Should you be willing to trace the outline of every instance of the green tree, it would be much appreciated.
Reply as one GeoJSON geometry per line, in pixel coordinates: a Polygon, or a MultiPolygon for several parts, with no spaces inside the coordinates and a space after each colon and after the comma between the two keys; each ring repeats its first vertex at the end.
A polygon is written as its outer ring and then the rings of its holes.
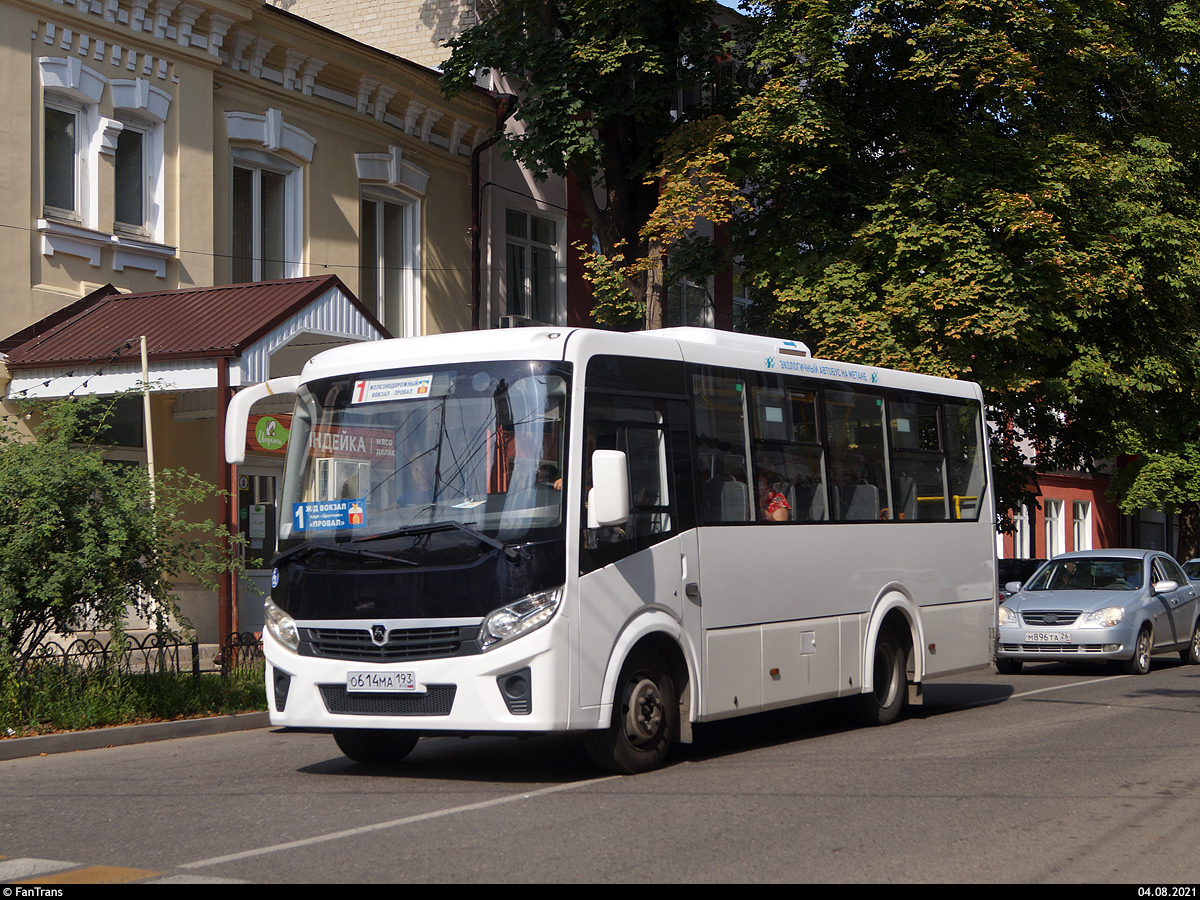
{"type": "Polygon", "coordinates": [[[453,55],[444,65],[444,88],[451,96],[470,87],[479,68],[503,73],[521,94],[514,115],[523,128],[507,137],[508,153],[536,176],[573,176],[584,209],[599,243],[598,255],[583,247],[598,303],[596,315],[628,327],[644,318],[651,327],[661,324],[665,292],[662,229],[652,234],[645,228],[659,204],[658,177],[664,162],[664,141],[690,118],[702,118],[728,96],[714,93],[724,40],[716,19],[720,8],[711,0],[500,0],[485,7],[480,23],[449,43],[453,55]],[[690,98],[688,116],[677,115],[681,98],[690,98]]]}
{"type": "Polygon", "coordinates": [[[171,580],[185,573],[212,587],[214,577],[231,566],[231,558],[220,542],[230,535],[211,521],[192,522],[190,511],[215,496],[216,488],[181,470],[163,471],[156,480],[153,506],[147,473],[139,467],[109,463],[94,442],[104,426],[107,407],[93,399],[60,401],[31,409],[31,416],[40,419],[33,442],[22,438],[11,421],[0,427],[0,669],[26,661],[44,638],[84,628],[121,632],[126,615],[132,612],[166,628],[176,617],[171,580]]]}
{"type": "MultiPolygon", "coordinates": [[[[1025,448],[1034,447],[1043,470],[1078,468],[1119,453],[1168,453],[1180,467],[1200,463],[1195,422],[1200,422],[1200,88],[1197,78],[1199,24],[1195,3],[1104,0],[1086,3],[1063,0],[781,0],[755,5],[756,43],[749,59],[756,87],[723,134],[716,168],[750,200],[737,222],[735,248],[765,301],[751,308],[759,329],[801,337],[823,356],[972,379],[984,386],[996,428],[992,443],[1002,505],[1012,506],[1024,500],[1025,448]]],[[[1148,498],[1149,480],[1125,496],[1148,498]]]]}

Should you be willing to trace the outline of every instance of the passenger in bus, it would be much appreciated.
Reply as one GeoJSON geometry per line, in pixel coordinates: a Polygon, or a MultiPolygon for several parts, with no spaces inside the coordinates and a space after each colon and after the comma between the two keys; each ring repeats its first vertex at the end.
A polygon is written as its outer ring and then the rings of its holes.
{"type": "Polygon", "coordinates": [[[784,522],[792,520],[792,508],[784,491],[785,485],[781,485],[775,472],[769,469],[764,468],[757,471],[758,495],[760,518],[766,521],[784,522]]]}

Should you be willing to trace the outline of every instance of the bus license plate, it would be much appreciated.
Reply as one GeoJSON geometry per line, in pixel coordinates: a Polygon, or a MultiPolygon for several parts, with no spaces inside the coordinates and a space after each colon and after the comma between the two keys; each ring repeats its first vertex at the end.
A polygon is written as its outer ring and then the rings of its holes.
{"type": "Polygon", "coordinates": [[[405,692],[424,693],[423,687],[416,682],[415,672],[409,671],[400,672],[347,672],[347,689],[348,693],[363,692],[377,692],[392,693],[405,692]]]}
{"type": "Polygon", "coordinates": [[[1044,643],[1069,644],[1073,642],[1071,633],[1067,632],[1026,632],[1024,640],[1027,643],[1044,643]]]}

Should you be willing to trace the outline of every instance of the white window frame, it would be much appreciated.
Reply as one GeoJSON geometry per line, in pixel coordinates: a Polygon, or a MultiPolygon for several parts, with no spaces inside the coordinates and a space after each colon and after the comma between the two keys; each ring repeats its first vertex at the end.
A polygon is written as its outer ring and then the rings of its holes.
{"type": "Polygon", "coordinates": [[[1032,538],[1032,531],[1030,525],[1030,514],[1027,504],[1021,504],[1020,509],[1013,514],[1014,527],[1013,542],[1013,558],[1027,559],[1033,557],[1032,538]]]}
{"type": "Polygon", "coordinates": [[[39,57],[38,63],[43,92],[43,114],[40,191],[43,216],[93,229],[97,227],[97,182],[98,154],[112,146],[120,126],[100,116],[98,105],[107,82],[105,77],[73,57],[39,57]],[[72,209],[46,204],[45,189],[47,162],[45,140],[45,112],[48,108],[61,111],[75,116],[75,144],[74,197],[72,209]]]}
{"type": "Polygon", "coordinates": [[[263,171],[284,176],[283,243],[282,278],[298,277],[303,274],[303,169],[279,157],[248,148],[233,148],[231,153],[230,180],[230,226],[231,276],[238,259],[238,248],[233,245],[234,237],[233,219],[236,214],[235,181],[235,169],[252,171],[251,219],[249,256],[251,281],[265,281],[263,270],[261,183],[263,171]]]}
{"type": "Polygon", "coordinates": [[[142,134],[142,215],[140,223],[121,222],[116,220],[116,166],[118,162],[120,135],[113,142],[114,178],[114,233],[132,234],[159,244],[165,243],[165,151],[164,124],[169,112],[172,97],[165,91],[152,85],[145,79],[124,79],[110,81],[114,112],[122,131],[132,131],[142,134]]]}
{"type": "Polygon", "coordinates": [[[1044,520],[1046,557],[1050,559],[1066,551],[1065,542],[1064,501],[1060,499],[1048,499],[1044,503],[1044,520]]]}
{"type": "Polygon", "coordinates": [[[565,261],[564,252],[565,220],[558,218],[539,208],[506,207],[504,211],[505,268],[504,291],[504,316],[550,325],[561,325],[565,319],[565,261]],[[552,322],[533,317],[533,267],[530,262],[534,250],[552,251],[555,265],[552,304],[553,309],[552,322]],[[510,287],[513,273],[509,271],[510,250],[514,246],[524,252],[523,296],[517,304],[510,295],[510,287]],[[553,224],[555,231],[555,242],[551,244],[533,239],[531,221],[534,217],[553,224]],[[525,216],[526,228],[525,238],[509,234],[508,221],[510,213],[525,216]]]}
{"type": "Polygon", "coordinates": [[[375,289],[373,295],[367,296],[367,279],[360,276],[360,299],[396,338],[421,335],[420,303],[421,215],[420,199],[388,188],[373,186],[363,186],[360,197],[360,227],[366,231],[366,203],[375,203],[375,221],[369,225],[374,229],[375,260],[366,260],[365,234],[360,234],[360,264],[365,270],[368,265],[373,265],[375,289]],[[402,231],[399,262],[401,268],[397,279],[395,296],[389,295],[384,244],[384,215],[386,206],[398,207],[402,231]]]}
{"type": "Polygon", "coordinates": [[[1072,501],[1073,549],[1077,551],[1093,549],[1092,542],[1092,503],[1088,501],[1072,501]]]}
{"type": "Polygon", "coordinates": [[[123,128],[117,138],[114,154],[114,203],[113,232],[123,232],[153,238],[153,231],[151,219],[152,195],[153,144],[151,128],[135,120],[122,121],[123,128]],[[140,164],[139,169],[140,209],[135,221],[127,221],[120,218],[121,198],[122,142],[129,135],[138,135],[140,139],[140,164]]]}

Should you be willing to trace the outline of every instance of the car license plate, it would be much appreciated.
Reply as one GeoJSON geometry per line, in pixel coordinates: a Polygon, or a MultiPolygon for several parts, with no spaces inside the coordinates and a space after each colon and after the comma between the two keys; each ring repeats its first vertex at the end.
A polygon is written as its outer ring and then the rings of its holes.
{"type": "Polygon", "coordinates": [[[417,684],[414,671],[403,671],[399,672],[347,672],[347,691],[351,693],[362,692],[377,692],[392,693],[405,692],[424,693],[424,686],[417,684]]]}
{"type": "Polygon", "coordinates": [[[1071,633],[1067,632],[1047,632],[1038,631],[1034,632],[1025,632],[1024,642],[1028,643],[1045,643],[1068,644],[1073,643],[1071,633]]]}

